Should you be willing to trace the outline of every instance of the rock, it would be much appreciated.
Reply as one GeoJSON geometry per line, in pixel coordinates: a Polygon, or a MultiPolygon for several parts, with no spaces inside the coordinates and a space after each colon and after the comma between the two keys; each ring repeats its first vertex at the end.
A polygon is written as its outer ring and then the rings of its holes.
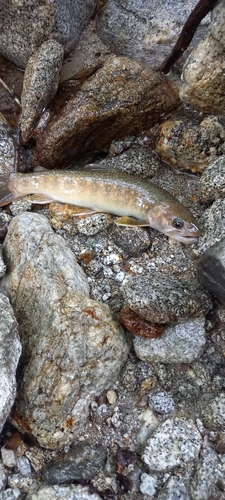
{"type": "Polygon", "coordinates": [[[173,476],[168,480],[160,491],[158,496],[158,500],[191,500],[191,498],[186,487],[184,483],[179,477],[173,476]]]}
{"type": "Polygon", "coordinates": [[[0,431],[1,431],[13,405],[16,394],[16,371],[20,355],[21,355],[21,346],[18,331],[18,325],[8,298],[0,293],[0,343],[1,347],[0,352],[0,392],[1,396],[0,401],[0,431]]]}
{"type": "Polygon", "coordinates": [[[209,163],[213,161],[221,152],[225,152],[225,129],[216,116],[207,116],[200,122],[183,118],[167,120],[160,124],[156,136],[156,143],[155,150],[160,157],[174,167],[182,171],[191,171],[194,173],[202,173],[209,163]]]}
{"type": "Polygon", "coordinates": [[[95,4],[95,0],[84,0],[81,5],[78,0],[67,0],[62,3],[61,0],[44,0],[40,3],[35,0],[29,0],[29,5],[25,2],[15,3],[11,1],[7,6],[3,3],[1,4],[0,17],[0,53],[5,57],[20,67],[25,68],[29,59],[41,45],[44,41],[52,39],[56,40],[64,46],[65,51],[69,51],[76,46],[78,42],[83,29],[94,11],[95,4]]]}
{"type": "Polygon", "coordinates": [[[144,276],[140,276],[128,278],[123,286],[123,295],[130,308],[138,314],[153,323],[166,323],[186,320],[192,316],[199,316],[208,312],[212,307],[209,297],[198,285],[196,281],[190,282],[181,280],[174,277],[168,276],[156,271],[152,271],[144,276]]]}
{"type": "MultiPolygon", "coordinates": [[[[151,4],[147,4],[145,0],[109,0],[104,7],[99,12],[97,26],[99,34],[103,41],[112,47],[116,53],[126,55],[142,62],[149,67],[158,68],[171,51],[176,41],[182,27],[187,17],[195,6],[195,1],[172,0],[168,1],[162,0],[152,0],[151,4]]],[[[208,19],[203,21],[196,37],[201,38],[206,30],[208,19]]]]}
{"type": "Polygon", "coordinates": [[[146,473],[142,473],[141,475],[140,490],[143,495],[147,494],[145,495],[153,496],[156,494],[156,490],[155,485],[156,487],[157,482],[156,478],[146,473]]]}
{"type": "Polygon", "coordinates": [[[2,251],[2,245],[0,245],[0,278],[2,278],[5,274],[6,270],[6,266],[4,262],[2,251]]]}
{"type": "Polygon", "coordinates": [[[205,203],[211,203],[217,199],[225,196],[225,185],[224,181],[225,171],[225,156],[221,156],[208,165],[204,171],[200,179],[200,192],[201,200],[205,203]]]}
{"type": "Polygon", "coordinates": [[[205,427],[214,430],[223,431],[225,423],[225,393],[223,392],[216,397],[212,396],[203,396],[202,403],[201,418],[205,427]]]}
{"type": "Polygon", "coordinates": [[[225,478],[224,471],[220,470],[220,465],[219,461],[218,456],[214,450],[208,447],[202,449],[200,457],[200,461],[198,462],[197,469],[193,478],[191,485],[191,492],[193,500],[209,500],[213,498],[219,498],[221,493],[221,489],[220,484],[222,480],[224,486],[225,478]]]}
{"type": "Polygon", "coordinates": [[[22,498],[20,490],[17,488],[9,488],[3,492],[1,498],[1,500],[16,500],[22,498]]]}
{"type": "Polygon", "coordinates": [[[66,500],[101,500],[101,497],[96,493],[89,493],[89,487],[77,485],[63,486],[53,485],[55,486],[41,486],[34,491],[32,491],[27,495],[26,500],[57,500],[61,499],[66,500]]]}
{"type": "Polygon", "coordinates": [[[211,32],[214,38],[219,42],[225,47],[225,13],[224,4],[223,0],[218,0],[215,6],[212,11],[211,16],[211,21],[212,19],[211,26],[211,32]]]}
{"type": "Polygon", "coordinates": [[[211,293],[225,306],[225,238],[223,238],[218,242],[211,246],[201,255],[196,264],[197,270],[198,279],[202,286],[204,287],[211,293]]]}
{"type": "Polygon", "coordinates": [[[157,363],[161,362],[166,364],[169,363],[190,363],[201,355],[203,351],[206,342],[204,325],[205,321],[205,317],[190,320],[186,322],[167,326],[165,332],[161,337],[149,339],[135,336],[133,340],[133,344],[135,352],[138,358],[149,363],[157,363]]]}
{"type": "Polygon", "coordinates": [[[206,393],[211,383],[211,379],[208,371],[205,365],[198,360],[192,362],[191,369],[190,369],[189,365],[158,363],[155,367],[156,375],[161,387],[171,393],[176,401],[180,403],[192,400],[194,405],[194,401],[199,400],[202,394],[206,393]]]}
{"type": "Polygon", "coordinates": [[[195,48],[192,52],[184,66],[182,74],[182,84],[180,88],[180,98],[186,103],[199,110],[207,113],[218,114],[220,115],[225,113],[225,79],[224,75],[225,69],[225,60],[224,62],[225,48],[221,44],[210,35],[195,48]]]}
{"type": "Polygon", "coordinates": [[[23,2],[18,5],[11,1],[6,7],[3,3],[0,8],[0,54],[24,69],[29,61],[25,74],[24,86],[22,96],[22,111],[21,122],[22,138],[25,143],[30,138],[31,130],[44,108],[49,104],[50,99],[54,96],[57,89],[64,50],[68,51],[76,46],[85,25],[94,11],[96,0],[86,0],[82,2],[71,0],[67,0],[63,3],[59,0],[43,0],[40,5],[36,0],[29,0],[29,3],[23,2]],[[38,55],[34,54],[39,50],[38,55]]]}
{"type": "Polygon", "coordinates": [[[14,171],[14,165],[15,145],[15,137],[13,129],[5,118],[1,112],[0,114],[0,174],[2,174],[14,171]]]}
{"type": "Polygon", "coordinates": [[[107,228],[108,224],[107,216],[106,215],[101,213],[99,215],[98,213],[93,215],[82,218],[77,223],[77,228],[79,233],[89,236],[92,236],[107,228]]]}
{"type": "Polygon", "coordinates": [[[111,230],[111,235],[113,240],[116,245],[124,251],[126,255],[133,256],[137,256],[148,250],[151,245],[151,238],[148,230],[141,227],[128,227],[130,226],[125,227],[113,224],[111,230]]]}
{"type": "Polygon", "coordinates": [[[113,141],[110,146],[110,154],[114,154],[114,156],[109,156],[102,160],[99,164],[100,168],[113,169],[128,173],[128,174],[140,176],[142,178],[146,178],[150,179],[156,175],[158,169],[161,165],[161,162],[157,155],[153,151],[149,151],[143,146],[133,145],[127,152],[126,148],[130,146],[129,139],[122,141],[113,141]],[[125,149],[125,151],[123,151],[123,146],[125,149]],[[122,149],[120,152],[120,146],[122,149]]]}
{"type": "Polygon", "coordinates": [[[31,130],[35,127],[43,109],[46,108],[55,95],[58,88],[60,73],[64,52],[61,44],[54,40],[50,40],[43,43],[33,56],[28,61],[24,75],[23,89],[21,99],[22,110],[20,120],[21,124],[22,140],[27,143],[31,133],[31,130]]]}
{"type": "Polygon", "coordinates": [[[26,493],[30,492],[31,488],[37,486],[38,483],[37,482],[34,478],[30,477],[24,477],[23,475],[19,474],[11,474],[8,478],[8,484],[11,488],[15,489],[19,489],[22,493],[26,493]]]}
{"type": "Polygon", "coordinates": [[[0,462],[0,492],[2,492],[5,488],[7,482],[7,478],[5,473],[3,464],[4,463],[0,462]]]}
{"type": "Polygon", "coordinates": [[[9,449],[8,449],[4,446],[2,447],[1,448],[1,455],[2,461],[5,466],[9,468],[13,468],[16,467],[17,463],[17,459],[16,455],[13,450],[9,449]]]}
{"type": "Polygon", "coordinates": [[[183,418],[184,419],[168,419],[158,426],[149,439],[142,456],[144,461],[151,471],[163,472],[171,470],[175,467],[182,467],[197,458],[201,447],[202,440],[201,435],[192,420],[188,420],[183,418]]]}
{"type": "Polygon", "coordinates": [[[173,399],[171,395],[166,392],[157,392],[159,393],[152,394],[150,393],[148,402],[150,407],[157,412],[161,414],[164,414],[172,412],[175,410],[175,404],[173,399]]]}
{"type": "Polygon", "coordinates": [[[107,456],[106,448],[102,445],[92,445],[83,441],[77,443],[71,447],[70,451],[67,453],[63,459],[53,460],[49,462],[43,471],[43,476],[44,482],[51,485],[58,484],[64,484],[76,481],[89,481],[102,467],[103,469],[107,456]]]}
{"type": "Polygon", "coordinates": [[[225,236],[225,199],[219,198],[213,203],[211,207],[206,210],[201,217],[199,221],[200,225],[203,230],[203,234],[199,239],[198,248],[196,252],[196,256],[200,255],[216,243],[220,242],[225,236]]]}
{"type": "Polygon", "coordinates": [[[48,221],[44,216],[33,213],[25,213],[13,218],[4,245],[4,251],[7,265],[10,271],[7,277],[3,278],[3,285],[8,291],[19,323],[24,353],[21,359],[21,379],[13,417],[14,424],[20,429],[34,435],[42,446],[53,449],[60,447],[73,441],[79,434],[86,422],[90,401],[97,395],[108,389],[116,379],[128,353],[128,348],[121,327],[113,320],[108,307],[88,298],[89,289],[86,277],[76,261],[73,253],[67,246],[62,237],[53,233],[48,221]]]}
{"type": "Polygon", "coordinates": [[[166,113],[180,105],[177,95],[177,89],[168,82],[165,77],[142,67],[134,61],[124,57],[111,57],[106,61],[105,65],[83,84],[81,89],[74,98],[68,101],[61,111],[60,115],[49,124],[43,134],[37,141],[34,156],[34,165],[43,165],[48,168],[58,167],[59,165],[67,165],[78,155],[85,152],[102,149],[108,147],[113,139],[125,137],[129,134],[135,134],[151,126],[157,122],[162,113],[166,113]]]}

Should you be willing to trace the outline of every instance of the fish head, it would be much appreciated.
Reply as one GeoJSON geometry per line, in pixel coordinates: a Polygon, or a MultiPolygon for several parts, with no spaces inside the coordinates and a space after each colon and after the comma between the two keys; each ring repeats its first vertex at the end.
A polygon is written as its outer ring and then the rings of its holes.
{"type": "Polygon", "coordinates": [[[188,209],[178,202],[174,207],[166,203],[162,203],[154,206],[149,209],[147,215],[147,219],[151,227],[161,232],[170,238],[183,243],[188,244],[196,243],[198,240],[198,238],[202,233],[197,221],[188,209]]]}

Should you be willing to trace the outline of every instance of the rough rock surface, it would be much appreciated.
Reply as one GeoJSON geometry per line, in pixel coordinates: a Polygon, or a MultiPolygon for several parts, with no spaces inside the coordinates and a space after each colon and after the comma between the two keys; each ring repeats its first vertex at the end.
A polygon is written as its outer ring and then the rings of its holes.
{"type": "MultiPolygon", "coordinates": [[[[195,6],[195,0],[151,0],[151,4],[143,0],[109,0],[104,7],[99,11],[97,27],[99,34],[103,41],[113,48],[116,52],[133,58],[152,68],[158,68],[162,62],[168,55],[176,41],[182,27],[187,17],[195,6]]],[[[194,39],[198,39],[204,34],[209,19],[204,19],[194,39]]]]}
{"type": "Polygon", "coordinates": [[[225,129],[216,116],[207,116],[201,121],[185,119],[181,118],[177,119],[176,118],[164,121],[159,127],[157,131],[155,150],[160,157],[174,167],[181,171],[190,170],[194,173],[201,173],[207,166],[211,162],[219,155],[225,151],[225,129]]]}
{"type": "Polygon", "coordinates": [[[64,46],[65,50],[69,50],[76,45],[80,37],[82,31],[85,25],[92,14],[95,6],[96,0],[83,0],[81,4],[79,0],[44,0],[40,3],[35,0],[23,1],[18,3],[11,0],[6,4],[1,1],[0,10],[0,53],[5,57],[24,69],[28,60],[40,46],[42,43],[51,38],[56,40],[64,46]]]}
{"type": "Polygon", "coordinates": [[[219,460],[218,456],[214,450],[207,446],[202,449],[200,457],[200,461],[197,468],[196,472],[191,485],[191,492],[193,500],[207,500],[211,498],[218,498],[220,494],[220,487],[219,489],[220,480],[224,475],[223,467],[219,460]]]}
{"type": "Polygon", "coordinates": [[[218,242],[211,246],[202,254],[198,260],[197,264],[197,268],[198,278],[201,285],[207,289],[211,293],[225,306],[225,238],[223,238],[218,242]]]}
{"type": "Polygon", "coordinates": [[[225,199],[219,197],[209,208],[205,210],[199,221],[201,227],[203,231],[202,235],[199,239],[196,255],[200,255],[213,245],[221,241],[225,236],[225,199]]]}
{"type": "Polygon", "coordinates": [[[189,462],[198,456],[200,450],[202,439],[201,435],[198,430],[193,421],[184,419],[168,419],[157,427],[147,442],[147,445],[143,453],[143,459],[151,471],[167,471],[189,462]]]}
{"type": "Polygon", "coordinates": [[[4,252],[9,273],[3,280],[3,286],[8,289],[11,301],[20,326],[21,336],[24,352],[20,365],[21,379],[13,419],[17,426],[35,435],[40,444],[48,448],[56,448],[72,441],[79,433],[87,421],[89,403],[93,397],[108,388],[116,378],[120,369],[128,354],[128,348],[121,327],[113,320],[108,307],[88,298],[89,289],[87,281],[72,252],[66,245],[62,237],[54,234],[46,218],[39,214],[25,213],[12,220],[4,245],[4,252]]]}
{"type": "Polygon", "coordinates": [[[0,431],[1,431],[13,405],[16,394],[16,371],[20,355],[21,355],[21,344],[19,340],[18,329],[18,325],[8,298],[0,293],[0,369],[0,395],[1,393],[0,402],[0,431]]]}
{"type": "Polygon", "coordinates": [[[1,112],[0,114],[0,174],[2,174],[14,171],[14,153],[15,155],[14,134],[13,129],[5,118],[1,112]]]}
{"type": "Polygon", "coordinates": [[[204,323],[205,322],[204,318],[195,318],[197,319],[190,320],[185,323],[181,323],[174,325],[168,325],[164,333],[158,338],[148,339],[135,336],[133,340],[134,349],[137,356],[139,358],[150,363],[152,362],[173,363],[189,363],[193,361],[201,355],[205,345],[206,341],[204,323]]]}
{"type": "Polygon", "coordinates": [[[63,57],[63,46],[54,40],[49,40],[51,41],[44,42],[41,46],[29,60],[25,70],[22,95],[21,98],[22,111],[20,120],[21,124],[22,139],[25,143],[29,139],[31,131],[34,127],[41,114],[43,109],[48,106],[49,102],[53,99],[58,87],[63,57]]]}
{"type": "Polygon", "coordinates": [[[211,32],[214,38],[218,41],[225,47],[225,16],[224,1],[222,0],[217,0],[216,5],[212,11],[212,13],[211,32]]]}
{"type": "Polygon", "coordinates": [[[207,312],[212,306],[209,298],[202,288],[198,286],[197,282],[190,282],[177,279],[177,278],[164,275],[157,272],[151,271],[145,276],[133,277],[127,280],[123,286],[123,291],[124,297],[130,308],[142,317],[153,323],[165,323],[183,321],[193,316],[199,316],[207,312]]]}
{"type": "Polygon", "coordinates": [[[225,196],[225,155],[221,156],[211,163],[208,166],[204,171],[200,179],[200,192],[201,200],[206,203],[211,203],[217,199],[225,196]]]}
{"type": "Polygon", "coordinates": [[[86,81],[77,95],[66,104],[57,118],[51,122],[37,142],[34,155],[34,163],[50,168],[69,163],[78,153],[103,149],[108,146],[113,139],[125,137],[129,134],[135,134],[151,126],[157,122],[162,113],[166,113],[175,108],[179,105],[177,90],[165,77],[140,66],[136,61],[123,57],[113,57],[108,59],[103,68],[99,69],[96,74],[86,81]]]}
{"type": "Polygon", "coordinates": [[[96,493],[89,493],[89,488],[87,487],[78,485],[62,486],[54,485],[56,486],[41,486],[34,491],[29,493],[26,498],[26,500],[62,500],[60,499],[67,500],[101,500],[101,497],[96,493]]]}
{"type": "Polygon", "coordinates": [[[195,108],[201,111],[214,114],[225,114],[225,80],[224,76],[225,66],[225,62],[224,58],[225,52],[225,47],[222,45],[210,35],[195,48],[192,52],[184,66],[182,74],[182,84],[180,90],[180,99],[189,104],[195,108]]]}

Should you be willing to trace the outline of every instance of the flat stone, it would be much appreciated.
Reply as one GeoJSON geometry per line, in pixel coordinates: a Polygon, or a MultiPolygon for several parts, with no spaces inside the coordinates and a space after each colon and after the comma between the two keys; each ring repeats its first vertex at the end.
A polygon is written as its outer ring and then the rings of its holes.
{"type": "Polygon", "coordinates": [[[225,57],[225,48],[216,40],[212,36],[208,36],[205,40],[199,43],[199,44],[192,52],[184,66],[182,74],[182,84],[180,88],[180,99],[189,104],[193,107],[203,112],[221,115],[225,113],[225,57]]]}
{"type": "Polygon", "coordinates": [[[201,447],[202,438],[198,430],[193,421],[184,419],[168,419],[157,427],[149,439],[142,456],[144,461],[152,471],[164,472],[172,469],[175,467],[181,467],[197,458],[201,447]]]}
{"type": "Polygon", "coordinates": [[[0,369],[0,392],[1,396],[0,401],[0,432],[9,414],[15,399],[16,393],[16,372],[19,359],[21,352],[21,345],[18,332],[18,325],[8,298],[0,293],[0,369]]]}
{"type": "Polygon", "coordinates": [[[123,287],[123,295],[129,307],[142,317],[153,323],[166,323],[186,320],[192,316],[199,316],[208,312],[212,305],[209,298],[202,288],[198,286],[197,282],[190,282],[181,280],[161,273],[156,271],[152,271],[147,274],[148,275],[128,278],[123,287]]]}
{"type": "Polygon", "coordinates": [[[225,305],[225,238],[223,238],[218,242],[211,246],[201,255],[196,264],[197,268],[197,273],[199,281],[204,287],[218,299],[221,304],[225,305]]]}
{"type": "Polygon", "coordinates": [[[161,362],[166,364],[171,363],[189,363],[198,358],[202,353],[206,342],[205,329],[204,327],[205,317],[190,320],[186,322],[167,326],[164,333],[158,338],[153,338],[151,339],[135,336],[133,340],[134,349],[137,357],[144,361],[151,363],[157,363],[161,362]]]}
{"type": "Polygon", "coordinates": [[[4,245],[4,252],[7,266],[10,271],[3,279],[3,285],[8,292],[20,326],[23,354],[20,365],[21,379],[12,420],[18,428],[34,435],[43,447],[54,449],[70,443],[77,437],[86,424],[90,403],[95,396],[108,389],[116,379],[129,351],[122,329],[112,318],[109,308],[89,298],[89,288],[86,277],[77,262],[74,255],[62,237],[53,232],[47,219],[42,215],[26,212],[14,218],[10,225],[4,245]]]}
{"type": "Polygon", "coordinates": [[[106,61],[105,65],[83,84],[81,89],[62,109],[59,116],[50,122],[42,136],[37,140],[33,162],[46,167],[51,168],[69,164],[75,157],[81,153],[103,149],[109,146],[112,140],[126,137],[130,134],[136,134],[150,127],[157,122],[162,113],[166,113],[179,106],[179,101],[176,88],[163,76],[141,66],[133,60],[123,57],[111,57],[106,61]]]}

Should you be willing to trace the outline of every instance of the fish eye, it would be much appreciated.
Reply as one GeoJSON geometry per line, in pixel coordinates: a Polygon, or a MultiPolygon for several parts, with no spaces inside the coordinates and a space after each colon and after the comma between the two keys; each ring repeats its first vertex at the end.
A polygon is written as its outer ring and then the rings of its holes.
{"type": "Polygon", "coordinates": [[[173,219],[172,222],[172,226],[176,229],[180,229],[184,227],[184,223],[183,219],[177,217],[173,219]]]}

